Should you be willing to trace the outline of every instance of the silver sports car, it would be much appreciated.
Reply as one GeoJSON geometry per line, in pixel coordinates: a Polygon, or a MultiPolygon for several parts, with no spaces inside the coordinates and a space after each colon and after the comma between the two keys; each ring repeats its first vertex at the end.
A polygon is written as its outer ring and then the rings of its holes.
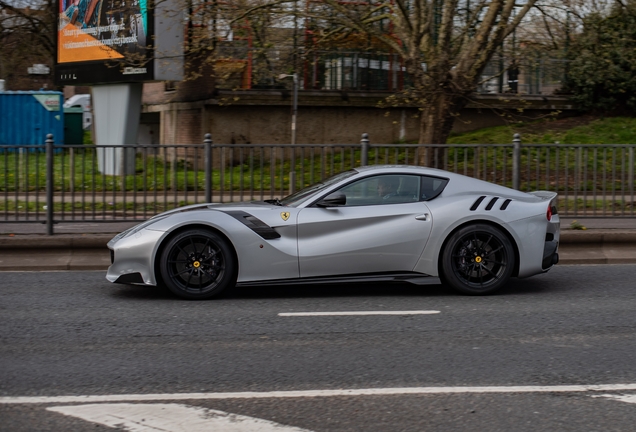
{"type": "Polygon", "coordinates": [[[526,193],[445,171],[412,166],[368,166],[347,171],[281,199],[245,203],[193,205],[162,213],[114,237],[109,243],[112,263],[106,274],[110,282],[166,286],[178,296],[190,299],[210,298],[235,285],[401,280],[421,284],[442,282],[465,294],[490,294],[504,286],[511,277],[526,277],[548,271],[558,260],[559,226],[555,193],[543,191],[526,193]]]}

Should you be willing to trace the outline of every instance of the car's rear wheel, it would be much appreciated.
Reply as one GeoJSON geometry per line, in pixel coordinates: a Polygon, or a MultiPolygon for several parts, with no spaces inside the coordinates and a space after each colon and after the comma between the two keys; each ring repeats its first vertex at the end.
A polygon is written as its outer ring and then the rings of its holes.
{"type": "Polygon", "coordinates": [[[513,247],[507,236],[499,229],[493,226],[485,224],[474,224],[462,228],[451,235],[447,242],[442,254],[442,280],[461,293],[472,295],[482,295],[494,293],[507,283],[511,276],[515,265],[515,256],[513,247]]]}
{"type": "Polygon", "coordinates": [[[178,296],[187,299],[205,299],[217,296],[226,289],[235,285],[236,281],[237,267],[232,248],[227,241],[214,232],[203,229],[191,229],[180,233],[170,239],[162,251],[160,261],[160,272],[164,283],[168,289],[178,296]]]}

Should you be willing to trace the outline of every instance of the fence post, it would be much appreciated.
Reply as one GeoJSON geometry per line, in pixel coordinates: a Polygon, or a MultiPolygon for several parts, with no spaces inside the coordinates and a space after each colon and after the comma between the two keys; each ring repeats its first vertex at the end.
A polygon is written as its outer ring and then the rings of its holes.
{"type": "Polygon", "coordinates": [[[210,133],[206,133],[204,137],[204,153],[205,175],[205,199],[206,203],[210,203],[212,200],[212,187],[211,183],[212,179],[211,157],[212,147],[212,139],[210,133]]]}
{"type": "Polygon", "coordinates": [[[628,154],[628,187],[630,192],[633,196],[634,190],[634,149],[633,147],[629,147],[628,154]]]}
{"type": "Polygon", "coordinates": [[[290,154],[291,158],[290,162],[289,185],[289,195],[295,193],[296,183],[296,174],[295,145],[292,144],[290,147],[290,154]]]}
{"type": "Polygon", "coordinates": [[[513,137],[513,146],[512,169],[512,183],[513,189],[520,190],[520,169],[521,147],[521,141],[519,133],[515,133],[513,137]]]}
{"type": "Polygon", "coordinates": [[[367,132],[362,134],[361,145],[361,166],[364,166],[368,165],[369,140],[369,136],[367,132]]]}
{"type": "Polygon", "coordinates": [[[46,203],[47,207],[46,212],[46,217],[47,235],[53,235],[53,209],[54,205],[53,200],[53,191],[54,187],[53,178],[53,173],[54,151],[53,147],[54,143],[53,134],[47,134],[45,143],[46,147],[46,203]]]}

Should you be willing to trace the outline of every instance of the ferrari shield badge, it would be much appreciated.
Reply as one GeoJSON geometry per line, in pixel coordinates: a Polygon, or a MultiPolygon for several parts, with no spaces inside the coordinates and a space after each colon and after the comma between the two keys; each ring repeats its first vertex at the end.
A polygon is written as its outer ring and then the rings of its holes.
{"type": "Polygon", "coordinates": [[[290,213],[288,212],[281,212],[280,214],[282,219],[285,221],[287,221],[289,219],[290,215],[290,213]]]}

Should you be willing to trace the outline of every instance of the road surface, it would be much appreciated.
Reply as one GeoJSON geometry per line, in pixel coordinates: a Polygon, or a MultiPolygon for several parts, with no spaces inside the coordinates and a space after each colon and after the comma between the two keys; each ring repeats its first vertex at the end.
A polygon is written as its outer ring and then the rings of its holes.
{"type": "Polygon", "coordinates": [[[159,289],[109,284],[101,272],[8,272],[0,274],[0,414],[2,431],[188,430],[435,431],[632,431],[636,422],[636,297],[634,265],[605,265],[597,266],[558,266],[547,274],[513,282],[498,296],[462,297],[441,286],[420,287],[401,284],[239,289],[218,300],[196,302],[180,300],[159,289]]]}

